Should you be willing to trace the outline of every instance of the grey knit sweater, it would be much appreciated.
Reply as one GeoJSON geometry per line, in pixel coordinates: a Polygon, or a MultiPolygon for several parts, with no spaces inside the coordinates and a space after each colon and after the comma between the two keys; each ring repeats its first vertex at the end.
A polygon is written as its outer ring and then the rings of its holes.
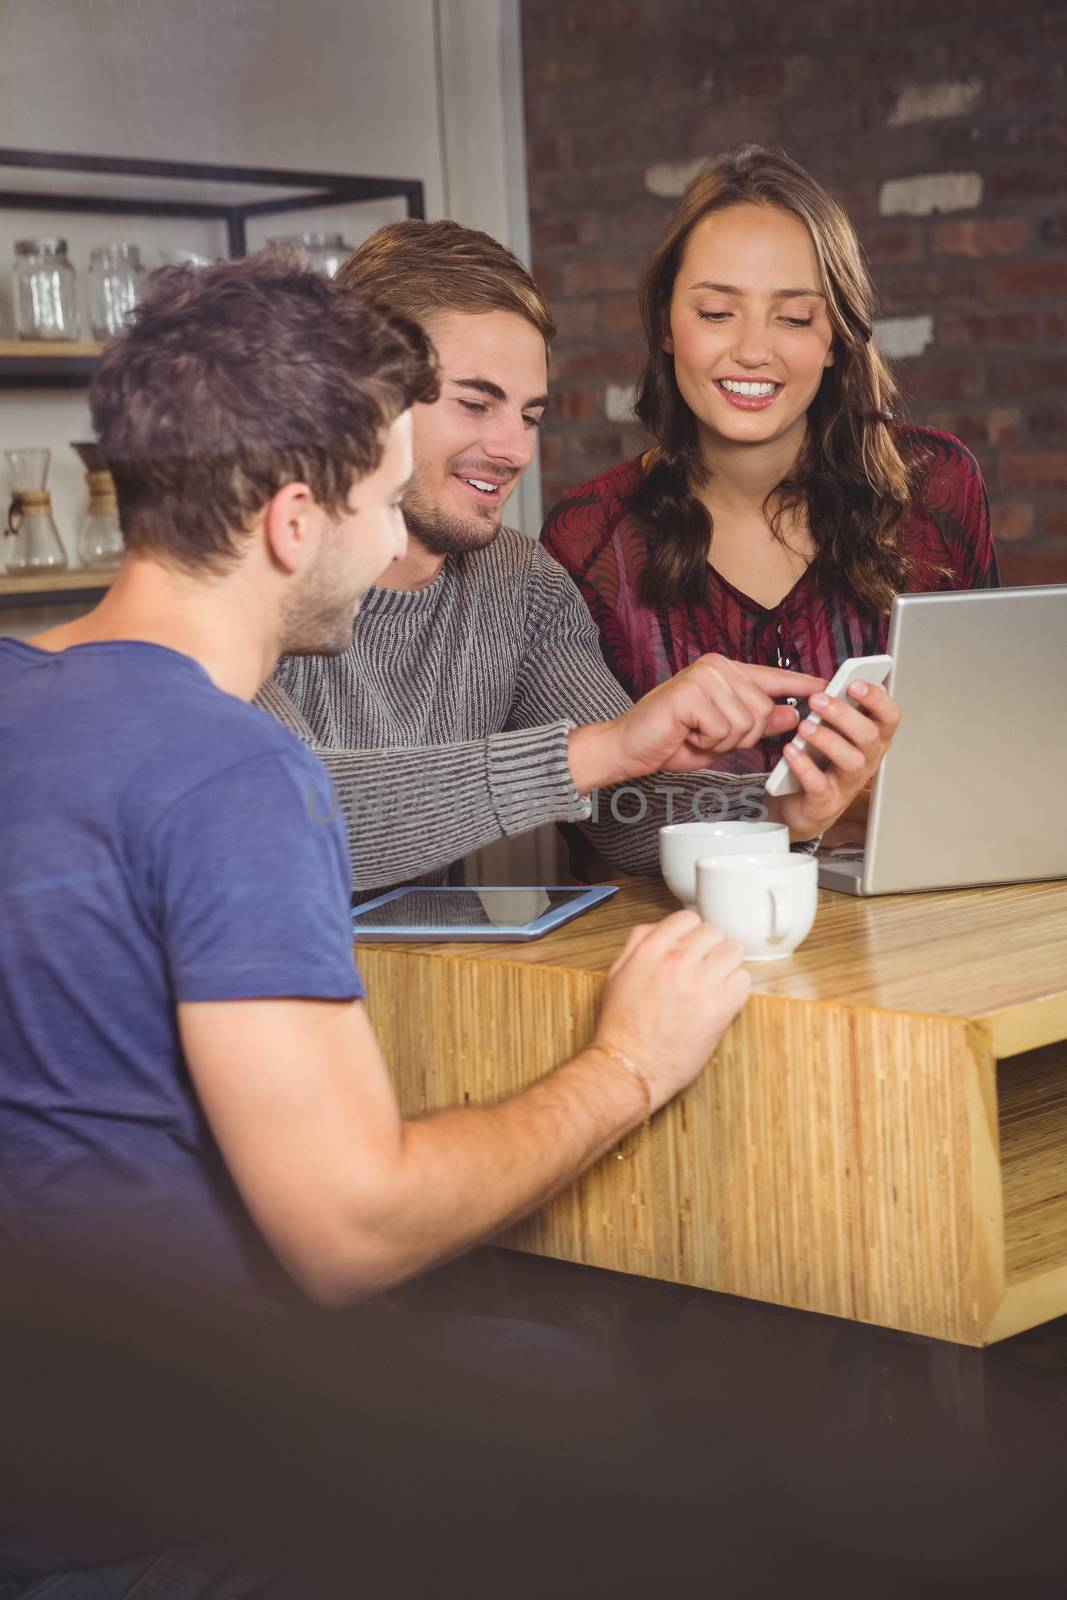
{"type": "Polygon", "coordinates": [[[532,539],[505,528],[486,549],[447,559],[435,582],[418,591],[372,590],[364,600],[350,648],[338,657],[285,657],[257,701],[313,747],[331,774],[348,829],[355,887],[363,892],[413,881],[439,881],[450,864],[488,842],[550,821],[577,821],[599,853],[622,872],[658,872],[658,828],[668,821],[707,817],[760,815],[761,780],[706,771],[694,776],[659,775],[584,799],[573,787],[568,764],[568,733],[576,726],[617,718],[632,704],[603,662],[595,626],[570,576],[532,539]]]}

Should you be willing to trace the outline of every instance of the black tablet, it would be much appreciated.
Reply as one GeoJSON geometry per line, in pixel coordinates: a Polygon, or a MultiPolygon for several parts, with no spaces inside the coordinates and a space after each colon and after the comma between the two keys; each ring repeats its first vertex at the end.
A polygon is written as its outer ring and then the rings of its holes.
{"type": "Polygon", "coordinates": [[[396,889],[357,906],[351,914],[355,937],[361,941],[465,941],[488,942],[527,941],[537,939],[617,893],[617,885],[600,885],[592,887],[556,886],[490,887],[433,886],[396,889]]]}

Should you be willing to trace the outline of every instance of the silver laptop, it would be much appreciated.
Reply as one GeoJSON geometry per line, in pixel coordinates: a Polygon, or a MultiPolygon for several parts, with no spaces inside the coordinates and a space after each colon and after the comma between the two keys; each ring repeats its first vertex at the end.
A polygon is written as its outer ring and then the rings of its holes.
{"type": "Polygon", "coordinates": [[[887,649],[895,660],[888,686],[902,710],[902,723],[875,781],[864,850],[819,853],[819,886],[860,896],[1067,877],[1067,585],[900,596],[894,601],[887,649]]]}

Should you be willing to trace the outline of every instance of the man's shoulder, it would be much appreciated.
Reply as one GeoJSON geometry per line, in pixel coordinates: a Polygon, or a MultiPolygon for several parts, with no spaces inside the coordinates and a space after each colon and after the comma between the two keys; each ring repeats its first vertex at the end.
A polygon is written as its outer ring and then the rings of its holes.
{"type": "Polygon", "coordinates": [[[576,600],[580,598],[566,569],[539,540],[512,528],[503,527],[492,545],[478,552],[477,582],[487,592],[498,598],[506,594],[517,600],[521,595],[536,604],[547,597],[552,604],[573,596],[576,600]]]}
{"type": "Polygon", "coordinates": [[[187,796],[253,763],[259,763],[262,778],[272,770],[301,781],[320,770],[316,759],[295,734],[261,708],[209,686],[202,693],[172,704],[162,738],[147,741],[137,783],[149,786],[157,778],[164,793],[172,798],[187,796]]]}

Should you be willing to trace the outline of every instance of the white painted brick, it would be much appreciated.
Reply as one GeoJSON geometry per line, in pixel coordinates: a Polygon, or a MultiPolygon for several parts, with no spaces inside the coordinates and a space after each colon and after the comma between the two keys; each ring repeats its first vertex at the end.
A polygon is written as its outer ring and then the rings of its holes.
{"type": "Polygon", "coordinates": [[[951,212],[975,208],[981,203],[983,188],[982,176],[975,172],[950,172],[889,180],[883,183],[879,197],[879,211],[882,216],[900,215],[925,216],[935,212],[951,212]]]}
{"type": "Polygon", "coordinates": [[[608,385],[605,394],[604,410],[608,420],[618,423],[631,423],[635,421],[634,410],[634,391],[631,386],[619,385],[608,385]]]}
{"type": "Polygon", "coordinates": [[[933,340],[933,318],[928,315],[912,317],[901,317],[876,320],[874,326],[874,337],[882,354],[889,359],[905,359],[921,355],[933,340]]]}
{"type": "Polygon", "coordinates": [[[888,126],[901,126],[929,120],[936,120],[965,115],[974,108],[982,94],[983,84],[981,79],[973,77],[969,79],[909,85],[903,89],[888,119],[888,126]]]}
{"type": "Polygon", "coordinates": [[[645,186],[648,191],[657,196],[668,198],[676,198],[681,196],[706,163],[708,157],[700,157],[695,160],[684,162],[659,164],[648,169],[645,174],[645,186]]]}

